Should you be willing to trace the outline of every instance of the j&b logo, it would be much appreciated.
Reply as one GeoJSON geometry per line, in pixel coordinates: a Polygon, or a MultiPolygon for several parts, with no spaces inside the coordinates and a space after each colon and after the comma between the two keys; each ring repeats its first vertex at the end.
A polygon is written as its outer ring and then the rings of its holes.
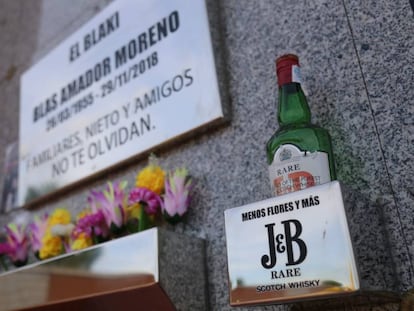
{"type": "Polygon", "coordinates": [[[302,224],[297,220],[291,219],[281,222],[282,228],[282,233],[275,234],[275,223],[272,223],[265,225],[267,232],[268,238],[269,254],[264,254],[261,258],[261,263],[264,268],[269,269],[273,268],[276,264],[277,260],[277,254],[286,254],[286,266],[291,266],[300,264],[305,260],[307,253],[307,247],[304,241],[300,237],[302,230],[302,224]]]}

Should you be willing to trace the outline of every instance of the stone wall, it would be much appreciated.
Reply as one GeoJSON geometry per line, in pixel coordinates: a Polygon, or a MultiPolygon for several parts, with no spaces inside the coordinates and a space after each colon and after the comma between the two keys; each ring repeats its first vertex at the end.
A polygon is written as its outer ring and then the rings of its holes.
{"type": "MultiPolygon", "coordinates": [[[[414,225],[412,209],[414,202],[413,164],[414,160],[414,58],[413,11],[408,0],[381,1],[331,0],[221,0],[207,0],[215,49],[219,56],[218,67],[225,85],[226,101],[231,111],[231,123],[157,152],[162,164],[168,168],[186,164],[197,182],[195,203],[185,223],[169,229],[205,238],[207,242],[206,255],[209,285],[210,310],[323,310],[328,306],[315,304],[235,308],[229,306],[226,251],[223,210],[271,197],[264,145],[277,127],[276,106],[277,91],[274,64],[275,57],[289,51],[300,55],[304,85],[312,111],[314,122],[328,129],[332,135],[339,179],[346,185],[350,227],[359,262],[363,288],[371,291],[363,302],[355,300],[331,303],[334,310],[398,310],[397,303],[386,303],[388,295],[395,297],[414,287],[414,225]]],[[[0,0],[0,146],[0,163],[4,162],[4,147],[18,139],[19,105],[19,80],[22,73],[107,5],[109,0],[40,1],[0,0]]],[[[73,189],[33,210],[20,209],[0,216],[1,226],[10,221],[29,219],[35,214],[63,205],[75,210],[83,207],[89,189],[102,187],[107,180],[127,179],[132,182],[136,172],[147,163],[144,159],[116,170],[85,185],[73,189]]]]}

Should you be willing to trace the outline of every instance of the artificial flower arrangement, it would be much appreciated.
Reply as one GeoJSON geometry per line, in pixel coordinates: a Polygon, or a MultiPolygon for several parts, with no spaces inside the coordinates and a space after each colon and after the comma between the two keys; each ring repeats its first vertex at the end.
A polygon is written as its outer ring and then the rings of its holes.
{"type": "Polygon", "coordinates": [[[131,233],[135,233],[157,225],[164,221],[174,224],[182,220],[188,210],[190,203],[194,183],[190,177],[186,168],[179,168],[167,173],[157,163],[155,157],[150,157],[149,164],[137,174],[134,187],[128,192],[126,181],[118,182],[108,182],[105,189],[101,191],[91,190],[88,198],[87,207],[83,210],[73,219],[71,214],[66,208],[57,208],[50,215],[46,214],[37,217],[27,226],[11,224],[5,226],[6,240],[0,243],[0,262],[5,270],[8,270],[4,260],[6,256],[16,267],[26,265],[29,256],[32,251],[37,259],[42,260],[73,251],[83,249],[96,244],[131,233]]]}

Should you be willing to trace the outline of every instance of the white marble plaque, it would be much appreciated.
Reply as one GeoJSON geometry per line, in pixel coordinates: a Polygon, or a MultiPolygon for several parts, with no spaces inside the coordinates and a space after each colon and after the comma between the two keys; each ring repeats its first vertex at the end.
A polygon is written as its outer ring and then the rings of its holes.
{"type": "Polygon", "coordinates": [[[53,50],[40,61],[22,75],[20,103],[20,135],[19,192],[18,201],[20,205],[64,187],[194,130],[224,118],[219,92],[208,22],[205,0],[184,1],[144,0],[116,0],[53,50]]]}

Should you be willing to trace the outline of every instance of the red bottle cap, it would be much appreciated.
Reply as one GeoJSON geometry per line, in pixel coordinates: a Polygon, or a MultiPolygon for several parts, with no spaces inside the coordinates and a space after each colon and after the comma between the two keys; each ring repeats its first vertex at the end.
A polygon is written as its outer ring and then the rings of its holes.
{"type": "Polygon", "coordinates": [[[299,61],[298,56],[297,56],[293,54],[286,54],[281,56],[276,59],[276,68],[278,85],[279,87],[285,84],[293,82],[292,81],[292,66],[298,66],[299,68],[299,61]]]}

